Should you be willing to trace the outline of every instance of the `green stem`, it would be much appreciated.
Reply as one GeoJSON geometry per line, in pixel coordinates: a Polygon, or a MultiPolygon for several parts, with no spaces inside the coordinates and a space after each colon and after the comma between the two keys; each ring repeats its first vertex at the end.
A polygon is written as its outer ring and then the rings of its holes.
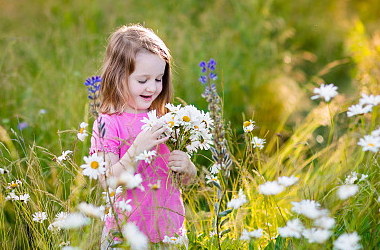
{"type": "Polygon", "coordinates": [[[330,115],[331,129],[329,134],[327,146],[329,146],[331,142],[334,131],[335,124],[334,122],[332,113],[330,103],[328,103],[329,115],[330,115]]]}

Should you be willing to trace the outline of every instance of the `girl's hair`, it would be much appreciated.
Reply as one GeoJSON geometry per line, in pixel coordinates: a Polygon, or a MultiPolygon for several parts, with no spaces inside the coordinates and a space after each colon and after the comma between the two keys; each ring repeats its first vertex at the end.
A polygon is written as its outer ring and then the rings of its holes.
{"type": "Polygon", "coordinates": [[[172,98],[171,69],[171,56],[169,50],[161,39],[151,30],[139,25],[132,25],[130,26],[123,26],[118,29],[111,35],[107,48],[101,76],[102,80],[100,91],[101,99],[100,112],[108,114],[120,113],[124,111],[129,97],[128,78],[133,72],[135,68],[136,53],[146,50],[157,55],[166,62],[165,71],[162,80],[162,91],[152,104],[149,110],[156,109],[158,114],[162,115],[166,113],[165,104],[171,102],[172,98]]]}

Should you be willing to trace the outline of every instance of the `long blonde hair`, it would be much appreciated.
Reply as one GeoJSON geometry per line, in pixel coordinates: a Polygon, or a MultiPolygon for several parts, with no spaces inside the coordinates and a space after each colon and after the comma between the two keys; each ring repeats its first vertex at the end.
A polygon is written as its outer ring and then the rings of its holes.
{"type": "Polygon", "coordinates": [[[165,104],[172,101],[171,67],[171,56],[169,50],[164,43],[152,30],[139,25],[124,26],[115,31],[110,37],[106,52],[101,75],[102,80],[100,90],[101,99],[100,112],[108,114],[121,113],[125,109],[129,97],[128,78],[133,72],[135,68],[135,64],[136,54],[141,51],[146,50],[157,55],[166,62],[165,71],[162,80],[162,90],[158,97],[152,103],[150,110],[155,109],[159,115],[164,115],[167,111],[165,104]]]}

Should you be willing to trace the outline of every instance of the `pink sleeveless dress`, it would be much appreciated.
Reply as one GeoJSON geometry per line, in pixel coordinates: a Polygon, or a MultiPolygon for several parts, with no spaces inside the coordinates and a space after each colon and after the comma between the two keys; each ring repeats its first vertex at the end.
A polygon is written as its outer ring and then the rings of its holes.
{"type": "MultiPolygon", "coordinates": [[[[120,219],[134,222],[139,228],[152,242],[156,243],[162,241],[165,236],[183,235],[185,231],[184,225],[185,211],[179,187],[171,182],[171,177],[169,176],[168,159],[170,152],[168,148],[165,144],[161,144],[154,148],[157,152],[157,156],[151,164],[147,164],[141,160],[137,169],[136,174],[141,174],[143,180],[142,185],[144,190],[138,188],[131,190],[127,190],[117,197],[117,201],[131,199],[130,205],[132,206],[131,212],[116,211],[120,219]],[[158,182],[160,180],[160,186],[157,190],[150,187],[158,182]]],[[[103,114],[94,122],[91,142],[90,155],[99,151],[117,153],[120,158],[124,155],[137,135],[141,132],[142,118],[147,117],[147,113],[134,114],[126,113],[109,115],[103,114]],[[99,138],[99,118],[105,125],[105,133],[103,138],[99,138]]],[[[113,217],[109,216],[106,220],[105,227],[106,231],[116,227],[115,221],[113,217]]]]}

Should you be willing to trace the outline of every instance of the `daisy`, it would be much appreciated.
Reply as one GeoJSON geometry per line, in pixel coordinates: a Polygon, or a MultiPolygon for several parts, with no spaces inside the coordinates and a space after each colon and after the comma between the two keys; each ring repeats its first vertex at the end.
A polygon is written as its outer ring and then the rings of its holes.
{"type": "Polygon", "coordinates": [[[255,136],[252,140],[251,143],[252,143],[254,148],[258,147],[261,151],[262,148],[264,148],[264,144],[266,143],[265,139],[261,139],[255,136]]]}
{"type": "Polygon", "coordinates": [[[33,221],[39,222],[41,223],[48,218],[47,217],[47,216],[45,212],[37,211],[39,212],[36,212],[32,215],[33,219],[33,221]]]}
{"type": "Polygon", "coordinates": [[[115,198],[123,191],[121,186],[120,186],[115,189],[114,189],[110,187],[108,188],[108,192],[102,192],[103,196],[103,197],[106,201],[107,204],[109,204],[111,199],[112,199],[112,202],[115,202],[115,198]]]}
{"type": "Polygon", "coordinates": [[[241,234],[240,240],[244,240],[249,241],[252,239],[250,238],[261,238],[263,235],[263,231],[262,229],[258,229],[250,232],[245,229],[243,229],[242,236],[241,234]]]}
{"type": "Polygon", "coordinates": [[[152,159],[157,155],[155,154],[157,154],[155,150],[148,151],[144,150],[144,152],[135,157],[135,161],[139,161],[141,160],[147,163],[148,164],[150,164],[152,159]]]}
{"type": "Polygon", "coordinates": [[[290,186],[297,182],[298,180],[298,178],[293,175],[291,177],[283,176],[278,178],[278,183],[286,187],[290,186]]]}
{"type": "Polygon", "coordinates": [[[17,181],[13,181],[10,183],[8,183],[7,189],[14,189],[19,188],[22,184],[23,183],[19,180],[15,180],[17,181]]]}
{"type": "Polygon", "coordinates": [[[314,225],[320,228],[327,229],[332,229],[334,227],[335,223],[335,219],[332,218],[327,216],[323,216],[323,217],[318,218],[314,221],[314,225]]]}
{"type": "Polygon", "coordinates": [[[97,179],[99,175],[104,174],[106,170],[105,168],[106,164],[106,162],[104,162],[104,158],[95,154],[94,154],[89,157],[84,156],[83,160],[84,159],[86,163],[80,166],[85,169],[82,171],[83,175],[88,176],[92,179],[97,179]]]}
{"type": "Polygon", "coordinates": [[[316,219],[320,217],[325,216],[328,212],[328,210],[324,209],[320,209],[320,205],[319,203],[314,201],[315,200],[302,200],[299,202],[294,202],[292,201],[291,203],[293,206],[291,210],[297,214],[301,214],[311,219],[316,219]]]}
{"type": "Polygon", "coordinates": [[[132,206],[129,204],[132,200],[131,199],[125,200],[124,199],[119,201],[116,204],[116,206],[122,210],[123,211],[131,212],[130,211],[132,210],[132,206]]]}
{"type": "Polygon", "coordinates": [[[64,221],[62,221],[61,227],[65,229],[79,228],[80,227],[87,225],[90,221],[90,219],[85,216],[81,213],[69,213],[64,221]]]}
{"type": "Polygon", "coordinates": [[[30,197],[30,195],[26,193],[22,195],[20,195],[19,200],[25,202],[23,203],[27,203],[29,201],[30,197]]]}
{"type": "Polygon", "coordinates": [[[122,231],[123,235],[131,247],[132,249],[139,250],[143,250],[148,248],[149,242],[149,241],[145,234],[141,232],[137,226],[132,222],[128,222],[127,224],[123,226],[123,230],[122,231]]]}
{"type": "Polygon", "coordinates": [[[284,190],[284,186],[281,185],[277,182],[275,181],[271,182],[269,181],[259,186],[259,192],[265,195],[275,195],[280,193],[284,190]]]}
{"type": "Polygon", "coordinates": [[[79,204],[78,207],[81,212],[90,217],[102,218],[104,215],[104,209],[101,207],[97,207],[92,204],[88,204],[88,203],[83,202],[79,204]]]}
{"type": "Polygon", "coordinates": [[[175,237],[169,237],[165,235],[163,241],[164,243],[173,244],[179,244],[179,238],[175,237]]]}
{"type": "Polygon", "coordinates": [[[320,244],[326,242],[330,237],[332,233],[330,230],[320,229],[313,228],[309,229],[305,229],[302,234],[303,236],[309,240],[309,243],[315,243],[313,242],[320,243],[320,244]]]}
{"type": "Polygon", "coordinates": [[[244,204],[247,203],[247,200],[245,195],[242,189],[241,190],[240,188],[238,197],[231,200],[227,203],[227,207],[237,209],[244,204]]]}
{"type": "Polygon", "coordinates": [[[137,187],[141,184],[142,180],[141,174],[137,174],[135,175],[127,171],[126,171],[122,173],[119,178],[119,183],[123,184],[127,189],[133,189],[137,187]]]}
{"type": "Polygon", "coordinates": [[[369,175],[362,174],[360,180],[358,181],[364,181],[368,176],[369,175]]]}
{"type": "Polygon", "coordinates": [[[210,171],[212,175],[218,174],[219,172],[220,169],[221,171],[221,165],[217,163],[214,163],[211,167],[211,171],[210,171]]]}
{"type": "Polygon", "coordinates": [[[142,131],[146,131],[150,130],[159,122],[159,118],[157,117],[156,110],[152,110],[147,113],[148,117],[149,118],[145,117],[141,120],[142,123],[146,123],[141,127],[142,131]]]}
{"type": "Polygon", "coordinates": [[[377,106],[380,102],[380,95],[375,96],[371,94],[371,95],[368,96],[367,94],[363,93],[362,92],[362,97],[359,101],[360,104],[362,105],[377,106]]]}
{"type": "Polygon", "coordinates": [[[380,149],[380,137],[376,136],[369,135],[365,135],[364,138],[360,138],[358,145],[363,147],[363,151],[371,151],[375,153],[380,149]]]}
{"type": "Polygon", "coordinates": [[[162,181],[158,180],[157,182],[153,184],[149,183],[148,185],[151,189],[156,190],[158,190],[160,187],[160,182],[162,181]]]}
{"type": "Polygon", "coordinates": [[[352,116],[365,114],[371,112],[372,112],[372,106],[368,106],[370,105],[364,107],[360,104],[356,104],[358,105],[353,105],[348,108],[347,115],[348,117],[352,117],[352,116]]]}
{"type": "Polygon", "coordinates": [[[208,180],[206,182],[207,184],[214,181],[215,182],[219,184],[220,184],[219,180],[218,180],[217,176],[213,175],[207,175],[204,177],[208,180]]]}
{"type": "Polygon", "coordinates": [[[278,230],[279,235],[280,235],[285,238],[287,237],[291,237],[300,238],[301,236],[301,234],[304,229],[304,227],[301,222],[297,217],[296,219],[290,220],[287,223],[285,227],[279,227],[278,230]]]}
{"type": "Polygon", "coordinates": [[[334,247],[338,250],[357,250],[361,248],[361,246],[359,242],[360,240],[360,236],[356,233],[358,232],[354,232],[350,234],[348,234],[346,233],[339,236],[339,237],[334,243],[334,247]]]}
{"type": "Polygon", "coordinates": [[[85,129],[88,125],[87,123],[83,122],[80,124],[80,128],[78,133],[77,134],[77,138],[82,141],[83,141],[86,139],[84,138],[88,136],[86,129],[85,129]]]}
{"type": "Polygon", "coordinates": [[[354,183],[358,178],[357,179],[358,172],[357,174],[354,170],[354,172],[351,172],[351,174],[347,176],[345,180],[345,184],[354,184],[354,183]]]}
{"type": "Polygon", "coordinates": [[[352,186],[352,184],[350,185],[343,185],[339,187],[338,191],[338,195],[340,199],[344,200],[350,197],[355,195],[359,190],[358,186],[354,184],[352,186]]]}
{"type": "Polygon", "coordinates": [[[325,101],[328,102],[339,93],[337,91],[338,87],[334,86],[334,84],[330,84],[326,85],[324,84],[320,84],[322,85],[318,88],[314,88],[314,94],[317,94],[311,97],[312,100],[320,98],[324,98],[325,101]]]}
{"type": "Polygon", "coordinates": [[[0,174],[7,174],[10,172],[8,170],[1,168],[0,169],[0,174]]]}
{"type": "Polygon", "coordinates": [[[180,104],[176,106],[170,103],[168,103],[164,106],[167,108],[168,108],[171,113],[175,114],[180,110],[181,106],[181,104],[180,104]]]}
{"type": "Polygon", "coordinates": [[[12,191],[11,191],[5,199],[6,200],[13,200],[11,201],[19,200],[20,198],[20,197],[16,195],[14,190],[12,191]]]}
{"type": "Polygon", "coordinates": [[[68,151],[63,151],[61,156],[57,157],[57,161],[60,163],[61,163],[66,160],[68,159],[66,158],[68,155],[73,153],[73,151],[67,150],[68,151]]]}
{"type": "Polygon", "coordinates": [[[243,128],[244,132],[249,133],[247,132],[251,132],[253,131],[255,127],[254,123],[256,123],[252,120],[247,120],[249,121],[245,121],[243,124],[243,128]]]}

